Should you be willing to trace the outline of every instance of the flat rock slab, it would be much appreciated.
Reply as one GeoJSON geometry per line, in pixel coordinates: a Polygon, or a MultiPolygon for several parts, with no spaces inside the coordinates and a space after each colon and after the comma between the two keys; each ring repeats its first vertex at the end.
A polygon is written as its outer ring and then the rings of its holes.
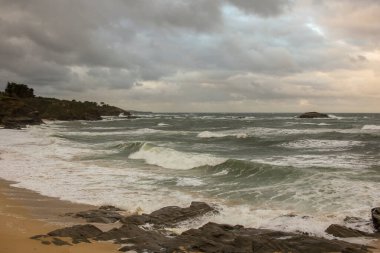
{"type": "Polygon", "coordinates": [[[190,206],[186,208],[182,208],[177,206],[171,206],[165,207],[151,213],[152,214],[133,215],[122,219],[121,222],[125,224],[130,224],[143,225],[148,223],[156,226],[157,227],[173,227],[177,224],[181,222],[203,216],[209,213],[218,213],[218,211],[209,205],[203,202],[192,202],[190,206]]]}
{"type": "Polygon", "coordinates": [[[124,216],[117,212],[125,210],[123,210],[113,206],[102,206],[98,209],[85,211],[83,211],[76,213],[68,213],[64,215],[69,216],[76,218],[82,218],[86,220],[87,222],[92,223],[106,223],[104,224],[114,223],[122,219],[124,216]]]}
{"type": "Polygon", "coordinates": [[[72,242],[75,243],[85,242],[89,243],[91,242],[87,239],[93,238],[103,233],[100,229],[95,226],[90,224],[85,224],[87,225],[77,225],[70,227],[55,230],[48,233],[47,235],[51,237],[68,237],[72,238],[72,242]]]}
{"type": "Polygon", "coordinates": [[[357,237],[362,237],[364,236],[371,237],[375,235],[371,234],[358,230],[350,228],[341,225],[335,224],[331,224],[325,231],[325,232],[332,235],[336,237],[344,238],[357,237]]]}

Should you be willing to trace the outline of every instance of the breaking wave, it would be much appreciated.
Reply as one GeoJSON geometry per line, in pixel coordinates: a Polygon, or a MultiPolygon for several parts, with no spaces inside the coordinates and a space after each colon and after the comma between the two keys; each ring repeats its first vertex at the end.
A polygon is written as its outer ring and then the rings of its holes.
{"type": "Polygon", "coordinates": [[[191,153],[181,152],[170,148],[157,146],[148,143],[144,143],[138,151],[133,153],[128,157],[131,159],[143,159],[146,163],[170,169],[174,169],[185,170],[204,165],[215,165],[223,162],[227,159],[215,157],[211,155],[207,154],[191,153]]]}

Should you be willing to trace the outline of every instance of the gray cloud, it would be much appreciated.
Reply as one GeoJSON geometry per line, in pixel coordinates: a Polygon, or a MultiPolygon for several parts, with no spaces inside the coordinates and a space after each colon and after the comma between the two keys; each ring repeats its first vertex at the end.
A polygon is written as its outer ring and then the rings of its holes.
{"type": "MultiPolygon", "coordinates": [[[[127,107],[147,109],[150,105],[158,110],[166,110],[179,102],[183,103],[179,110],[198,110],[206,102],[209,108],[225,111],[223,104],[246,103],[273,101],[336,99],[341,93],[337,81],[342,70],[356,72],[375,69],[374,58],[367,54],[378,42],[380,32],[374,22],[355,22],[351,19],[347,20],[346,15],[378,20],[371,8],[378,11],[379,5],[375,0],[355,1],[322,1],[310,6],[309,1],[277,0],[195,0],[191,1],[157,0],[115,0],[111,1],[91,0],[68,1],[48,0],[25,1],[19,0],[0,0],[0,81],[2,86],[8,81],[24,82],[33,85],[38,93],[70,98],[97,99],[127,107]],[[107,91],[107,100],[102,98],[107,91]]],[[[373,84],[367,88],[371,92],[373,84]]]]}
{"type": "Polygon", "coordinates": [[[228,0],[229,3],[235,6],[248,13],[253,13],[265,16],[270,16],[277,15],[283,12],[287,9],[289,9],[292,3],[292,1],[286,0],[265,0],[267,1],[255,0],[248,1],[246,0],[228,0]]]}

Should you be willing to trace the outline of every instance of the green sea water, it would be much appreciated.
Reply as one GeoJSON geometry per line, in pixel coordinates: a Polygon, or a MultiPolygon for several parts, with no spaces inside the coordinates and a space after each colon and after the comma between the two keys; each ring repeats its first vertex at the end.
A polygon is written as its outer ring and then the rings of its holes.
{"type": "MultiPolygon", "coordinates": [[[[366,230],[371,230],[368,220],[370,207],[380,206],[380,114],[336,114],[327,119],[299,119],[296,114],[224,114],[168,113],[163,114],[142,114],[136,119],[128,119],[121,117],[106,117],[101,121],[51,122],[44,126],[27,129],[23,133],[30,144],[17,143],[18,148],[1,147],[9,155],[2,159],[12,164],[11,157],[16,154],[33,161],[30,166],[33,174],[18,176],[19,186],[33,189],[45,194],[75,201],[96,204],[112,204],[132,210],[141,209],[148,212],[167,205],[187,205],[193,200],[202,200],[215,204],[222,214],[206,218],[220,222],[293,231],[302,231],[323,235],[324,228],[332,223],[344,223],[344,216],[354,216],[362,218],[361,222],[347,225],[359,226],[366,230]]],[[[4,161],[0,171],[0,176],[9,179],[15,179],[5,167],[4,161]]],[[[188,226],[198,225],[207,220],[199,220],[188,226]]],[[[14,135],[18,134],[9,130],[14,135]]]]}

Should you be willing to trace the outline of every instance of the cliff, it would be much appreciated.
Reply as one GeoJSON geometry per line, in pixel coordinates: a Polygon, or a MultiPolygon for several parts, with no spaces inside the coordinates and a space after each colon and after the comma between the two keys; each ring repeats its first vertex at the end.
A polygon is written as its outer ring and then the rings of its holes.
{"type": "Polygon", "coordinates": [[[4,92],[0,93],[0,125],[1,125],[7,128],[20,128],[25,126],[25,125],[38,124],[42,123],[42,119],[57,120],[100,120],[102,116],[117,116],[122,113],[126,116],[132,117],[130,112],[119,108],[102,103],[100,104],[93,102],[86,101],[84,102],[72,100],[62,100],[54,98],[36,97],[33,90],[22,84],[8,83],[7,87],[4,92]]]}

